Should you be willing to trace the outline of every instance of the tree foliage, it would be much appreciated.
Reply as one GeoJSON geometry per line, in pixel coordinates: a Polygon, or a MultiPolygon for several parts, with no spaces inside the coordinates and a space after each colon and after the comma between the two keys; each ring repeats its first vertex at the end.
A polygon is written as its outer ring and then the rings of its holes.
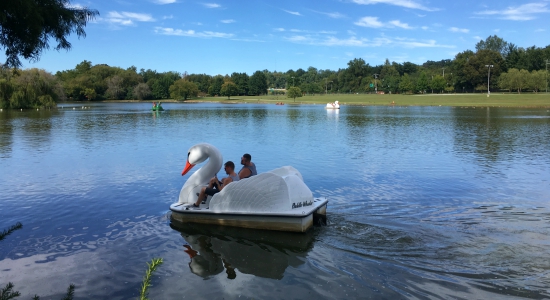
{"type": "Polygon", "coordinates": [[[21,67],[19,56],[32,61],[39,60],[42,51],[49,48],[49,40],[55,40],[57,44],[54,49],[59,50],[63,49],[67,50],[71,49],[71,44],[67,39],[68,35],[75,32],[79,38],[86,36],[84,28],[88,22],[100,14],[97,10],[72,6],[68,0],[19,0],[15,1],[0,1],[0,45],[5,48],[6,64],[11,67],[21,67]]]}
{"type": "Polygon", "coordinates": [[[230,98],[230,96],[235,96],[239,94],[239,90],[238,86],[234,83],[230,81],[226,81],[222,86],[220,91],[220,95],[225,96],[227,96],[229,100],[230,98]]]}
{"type": "MultiPolygon", "coordinates": [[[[488,65],[492,65],[489,79],[491,91],[499,87],[522,92],[528,90],[538,92],[546,87],[541,71],[546,69],[546,60],[550,58],[550,45],[543,48],[532,46],[523,49],[496,36],[491,36],[476,45],[477,51],[468,50],[458,53],[452,60],[428,61],[420,66],[409,62],[399,63],[387,60],[381,65],[371,66],[361,58],[355,58],[347,63],[347,68],[336,70],[321,70],[311,66],[305,70],[300,68],[296,70],[291,69],[285,72],[258,70],[251,75],[235,72],[230,75],[184,74],[185,80],[196,85],[198,92],[178,95],[179,99],[209,94],[213,96],[256,95],[266,94],[269,89],[288,89],[292,87],[299,87],[301,93],[310,94],[329,92],[351,93],[374,92],[376,88],[380,91],[390,92],[423,93],[431,87],[438,92],[444,91],[449,92],[458,91],[467,92],[487,90],[488,65]],[[520,84],[516,79],[513,89],[509,87],[507,71],[512,69],[525,70],[528,82],[520,84]],[[230,80],[237,86],[236,94],[232,86],[221,87],[230,80]],[[500,81],[501,73],[504,77],[500,81]]],[[[114,99],[166,99],[171,97],[170,87],[183,76],[177,72],[159,72],[150,69],[137,71],[135,66],[125,69],[101,64],[93,65],[91,61],[84,60],[73,69],[57,72],[53,80],[50,74],[44,71],[19,70],[0,65],[0,108],[21,108],[54,106],[57,101],[67,99],[74,101],[114,99]]]]}
{"type": "Polygon", "coordinates": [[[260,71],[256,71],[249,79],[249,94],[257,96],[262,95],[267,93],[267,79],[264,73],[260,71]]]}
{"type": "Polygon", "coordinates": [[[184,79],[180,79],[176,81],[175,81],[173,85],[171,85],[169,89],[171,98],[178,100],[182,99],[186,100],[191,97],[195,97],[197,96],[199,91],[197,85],[184,79]]]}
{"type": "Polygon", "coordinates": [[[399,90],[403,93],[412,93],[415,86],[414,85],[408,73],[405,73],[402,78],[399,84],[399,90]]]}
{"type": "Polygon", "coordinates": [[[297,87],[292,87],[287,90],[287,97],[289,98],[293,98],[295,102],[296,97],[302,97],[302,91],[297,87]]]}
{"type": "Polygon", "coordinates": [[[0,108],[50,108],[55,107],[58,101],[64,99],[64,93],[62,88],[58,81],[52,74],[41,69],[30,69],[26,70],[15,70],[6,74],[9,76],[0,76],[0,108]]]}
{"type": "Polygon", "coordinates": [[[481,40],[475,45],[475,49],[478,51],[483,50],[490,50],[499,53],[504,57],[506,56],[506,51],[508,47],[508,42],[505,41],[501,38],[496,35],[492,36],[490,36],[485,40],[481,40]]]}
{"type": "Polygon", "coordinates": [[[142,100],[150,98],[151,95],[151,91],[149,87],[146,83],[140,83],[134,87],[133,93],[135,97],[139,100],[142,100]]]}
{"type": "Polygon", "coordinates": [[[440,75],[435,75],[431,81],[430,85],[433,90],[441,92],[443,91],[446,85],[446,82],[444,78],[440,75]]]}

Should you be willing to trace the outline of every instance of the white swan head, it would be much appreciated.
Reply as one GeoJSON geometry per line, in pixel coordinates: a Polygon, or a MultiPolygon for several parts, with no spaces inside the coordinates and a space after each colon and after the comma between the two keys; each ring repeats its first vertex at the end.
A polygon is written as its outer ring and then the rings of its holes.
{"type": "Polygon", "coordinates": [[[212,145],[205,143],[201,143],[193,146],[188,150],[187,158],[185,167],[182,172],[182,176],[186,174],[196,165],[208,160],[206,164],[191,175],[182,188],[179,199],[179,203],[185,203],[194,202],[196,197],[195,194],[200,191],[200,187],[207,185],[209,181],[221,168],[223,162],[223,158],[219,150],[212,145]]]}
{"type": "Polygon", "coordinates": [[[210,156],[211,151],[207,151],[213,149],[212,145],[206,143],[202,143],[193,146],[189,149],[187,157],[186,166],[182,172],[182,176],[189,172],[194,166],[203,162],[210,156]]]}

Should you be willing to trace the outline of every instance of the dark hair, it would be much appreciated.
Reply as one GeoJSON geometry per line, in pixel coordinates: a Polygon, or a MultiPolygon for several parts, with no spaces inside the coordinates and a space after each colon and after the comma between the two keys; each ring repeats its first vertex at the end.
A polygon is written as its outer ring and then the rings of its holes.
{"type": "Polygon", "coordinates": [[[242,156],[246,159],[247,159],[248,162],[252,161],[251,160],[251,155],[247,153],[246,153],[242,156]]]}
{"type": "Polygon", "coordinates": [[[226,167],[231,167],[234,171],[235,167],[235,166],[233,162],[232,161],[228,161],[223,165],[226,167]]]}

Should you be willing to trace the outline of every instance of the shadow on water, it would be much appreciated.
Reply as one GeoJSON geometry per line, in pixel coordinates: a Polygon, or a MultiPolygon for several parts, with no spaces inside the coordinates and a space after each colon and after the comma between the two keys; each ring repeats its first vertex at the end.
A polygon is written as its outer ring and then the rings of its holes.
{"type": "Polygon", "coordinates": [[[185,241],[182,250],[187,253],[190,258],[189,267],[191,272],[206,279],[225,271],[228,279],[235,279],[238,273],[249,274],[263,278],[282,279],[286,269],[290,266],[295,268],[305,263],[308,253],[313,247],[314,235],[311,230],[305,233],[292,233],[238,228],[201,224],[181,223],[173,221],[170,224],[171,228],[180,232],[185,241]]]}

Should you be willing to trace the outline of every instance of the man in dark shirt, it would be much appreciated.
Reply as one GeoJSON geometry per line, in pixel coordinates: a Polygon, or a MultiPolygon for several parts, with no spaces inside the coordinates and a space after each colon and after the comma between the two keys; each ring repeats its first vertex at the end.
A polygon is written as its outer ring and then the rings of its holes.
{"type": "Polygon", "coordinates": [[[238,174],[240,179],[248,178],[254,175],[258,175],[257,174],[255,163],[251,162],[251,155],[247,153],[242,156],[241,160],[241,164],[243,165],[242,169],[240,170],[238,174]]]}

